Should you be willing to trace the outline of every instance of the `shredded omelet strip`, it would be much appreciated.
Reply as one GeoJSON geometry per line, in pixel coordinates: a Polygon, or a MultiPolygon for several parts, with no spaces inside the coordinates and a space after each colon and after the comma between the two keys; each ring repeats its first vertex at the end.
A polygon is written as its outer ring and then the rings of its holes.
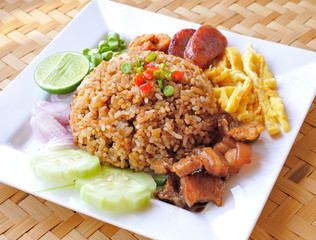
{"type": "Polygon", "coordinates": [[[227,112],[240,121],[247,122],[258,121],[265,125],[270,135],[274,136],[281,133],[280,124],[284,132],[288,132],[290,128],[285,112],[283,102],[276,89],[276,80],[270,71],[264,59],[263,55],[256,52],[251,44],[248,44],[246,53],[242,57],[237,47],[227,47],[222,58],[218,60],[204,72],[212,82],[214,86],[214,91],[217,101],[223,110],[227,112]]]}

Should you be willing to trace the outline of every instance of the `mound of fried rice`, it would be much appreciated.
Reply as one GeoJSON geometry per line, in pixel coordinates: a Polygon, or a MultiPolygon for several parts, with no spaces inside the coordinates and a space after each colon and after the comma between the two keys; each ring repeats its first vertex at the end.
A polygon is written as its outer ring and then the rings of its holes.
{"type": "Polygon", "coordinates": [[[151,51],[144,52],[128,52],[112,58],[109,62],[104,61],[89,74],[85,78],[77,90],[72,103],[70,123],[75,143],[81,148],[99,157],[101,164],[106,165],[110,164],[120,167],[129,167],[136,170],[149,170],[153,162],[166,158],[172,158],[176,161],[188,155],[196,146],[209,145],[215,138],[214,133],[217,122],[216,114],[217,110],[211,83],[200,68],[189,62],[180,58],[157,51],[156,64],[165,63],[167,71],[173,69],[183,72],[183,79],[177,82],[170,81],[166,83],[174,87],[174,94],[169,97],[164,96],[156,81],[152,80],[153,86],[151,91],[143,93],[133,80],[136,71],[126,74],[122,72],[121,65],[127,61],[135,67],[135,62],[138,57],[146,58],[151,51]]]}

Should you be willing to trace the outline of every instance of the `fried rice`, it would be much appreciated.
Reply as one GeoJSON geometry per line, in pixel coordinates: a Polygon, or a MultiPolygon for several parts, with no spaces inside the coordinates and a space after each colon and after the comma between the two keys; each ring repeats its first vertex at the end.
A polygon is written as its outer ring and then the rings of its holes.
{"type": "Polygon", "coordinates": [[[89,74],[85,78],[75,93],[71,109],[70,123],[75,143],[81,148],[99,157],[101,164],[106,165],[110,164],[119,167],[129,167],[137,171],[144,170],[149,170],[154,162],[166,158],[172,158],[176,161],[190,154],[195,147],[203,145],[208,146],[215,138],[214,134],[217,124],[217,109],[211,83],[200,68],[190,62],[175,56],[156,51],[158,57],[154,60],[155,64],[165,63],[165,69],[182,71],[183,75],[182,80],[175,82],[171,80],[167,83],[175,88],[172,96],[165,97],[156,80],[152,81],[153,85],[152,90],[144,93],[132,80],[137,71],[127,74],[121,70],[121,65],[127,61],[135,67],[136,58],[141,57],[146,58],[152,51],[143,52],[130,52],[114,57],[109,61],[104,61],[89,74]]]}

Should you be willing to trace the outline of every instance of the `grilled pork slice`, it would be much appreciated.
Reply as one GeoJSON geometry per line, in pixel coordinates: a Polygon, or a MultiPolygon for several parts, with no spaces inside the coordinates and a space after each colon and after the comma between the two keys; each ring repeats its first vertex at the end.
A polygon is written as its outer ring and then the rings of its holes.
{"type": "Polygon", "coordinates": [[[180,186],[179,177],[172,173],[170,173],[165,184],[161,190],[159,191],[154,192],[154,196],[159,199],[163,201],[171,203],[182,208],[184,208],[187,206],[186,205],[183,199],[183,195],[180,192],[180,186]]]}
{"type": "Polygon", "coordinates": [[[237,142],[236,144],[236,148],[228,150],[225,154],[225,159],[226,159],[229,166],[228,174],[231,176],[237,174],[244,164],[249,164],[252,160],[252,147],[249,145],[241,142],[237,142]]]}
{"type": "Polygon", "coordinates": [[[202,168],[202,162],[199,156],[196,156],[192,155],[194,156],[189,156],[184,158],[173,164],[172,169],[172,171],[176,173],[179,177],[182,177],[190,174],[197,170],[198,170],[202,168]]]}
{"type": "Polygon", "coordinates": [[[196,173],[179,178],[176,174],[170,173],[168,177],[167,181],[162,190],[154,192],[154,196],[159,199],[173,204],[180,207],[184,208],[188,208],[192,207],[195,203],[202,203],[211,202],[219,206],[223,205],[222,204],[222,198],[226,184],[221,178],[217,177],[201,172],[196,173]]]}
{"type": "Polygon", "coordinates": [[[222,142],[216,144],[214,148],[208,147],[203,148],[196,152],[199,154],[197,155],[188,156],[182,159],[175,163],[171,166],[169,165],[168,169],[175,173],[180,177],[183,177],[194,173],[197,171],[203,171],[214,176],[227,178],[237,173],[241,168],[245,164],[249,164],[252,160],[252,149],[251,145],[244,143],[240,142],[236,142],[230,137],[225,137],[222,142]]]}
{"type": "Polygon", "coordinates": [[[226,184],[221,178],[210,175],[205,173],[200,172],[195,174],[190,175],[180,178],[180,192],[183,196],[184,201],[188,207],[192,207],[193,205],[197,203],[212,202],[218,206],[222,206],[222,198],[226,184]]]}
{"type": "Polygon", "coordinates": [[[232,137],[235,141],[250,142],[255,142],[259,137],[261,132],[265,129],[259,122],[255,121],[248,123],[242,124],[238,122],[234,121],[234,120],[230,115],[226,114],[220,114],[218,117],[218,128],[219,132],[223,138],[228,136],[232,137]]]}
{"type": "Polygon", "coordinates": [[[155,173],[158,174],[167,174],[172,168],[173,162],[173,158],[164,158],[158,161],[153,162],[151,166],[155,173]]]}
{"type": "Polygon", "coordinates": [[[226,160],[223,155],[217,153],[210,147],[206,148],[204,148],[204,149],[198,157],[201,159],[203,166],[207,173],[211,174],[214,176],[224,177],[228,177],[228,167],[229,167],[226,160]]]}
{"type": "Polygon", "coordinates": [[[232,137],[235,141],[252,142],[256,141],[259,137],[261,132],[264,131],[264,127],[258,122],[254,121],[241,126],[236,128],[234,128],[229,131],[228,131],[227,135],[232,137]]]}

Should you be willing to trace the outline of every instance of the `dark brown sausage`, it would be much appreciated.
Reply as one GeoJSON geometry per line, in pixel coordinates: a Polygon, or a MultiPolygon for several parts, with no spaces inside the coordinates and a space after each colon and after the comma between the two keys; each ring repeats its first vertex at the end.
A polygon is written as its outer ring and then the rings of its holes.
{"type": "Polygon", "coordinates": [[[220,54],[224,51],[227,46],[227,41],[226,37],[221,34],[217,29],[209,25],[203,25],[196,31],[190,39],[186,47],[184,54],[184,58],[194,61],[192,62],[197,65],[203,69],[208,68],[212,61],[220,54]]]}
{"type": "Polygon", "coordinates": [[[195,32],[197,30],[193,29],[183,29],[179,31],[178,31],[173,37],[169,46],[168,53],[168,54],[184,58],[184,52],[186,48],[186,46],[191,37],[195,32]]]}

